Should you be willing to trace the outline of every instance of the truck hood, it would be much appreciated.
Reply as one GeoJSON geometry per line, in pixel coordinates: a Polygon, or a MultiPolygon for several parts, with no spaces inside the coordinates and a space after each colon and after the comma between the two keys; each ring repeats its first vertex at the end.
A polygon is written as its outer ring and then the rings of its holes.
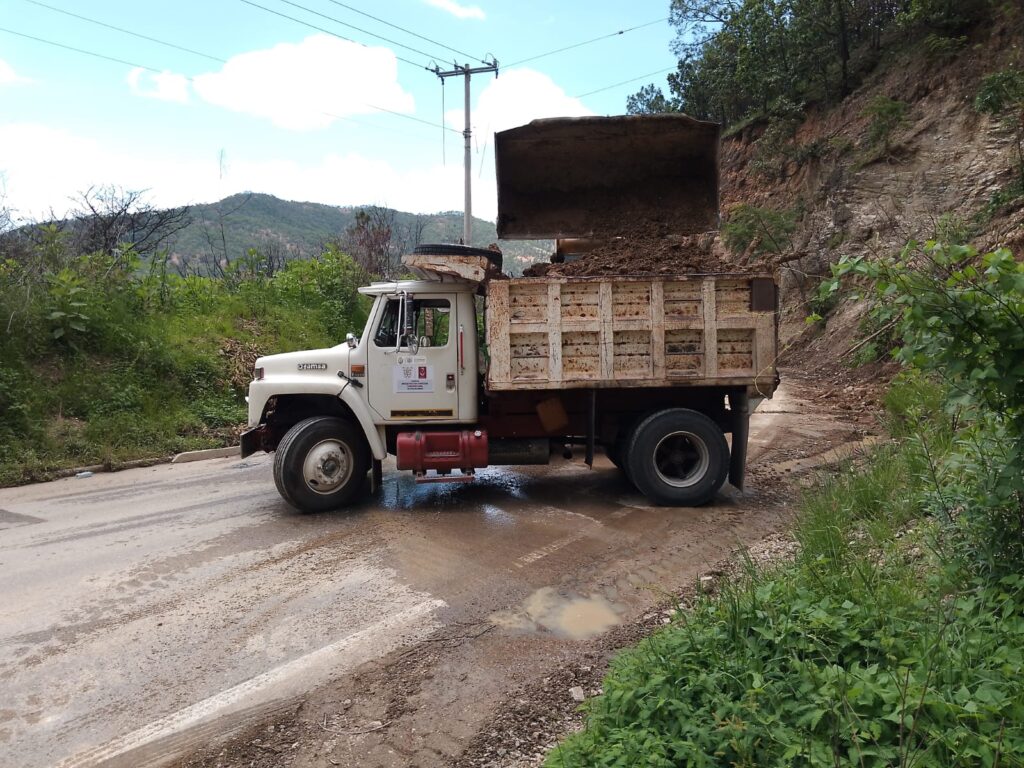
{"type": "Polygon", "coordinates": [[[495,156],[498,198],[497,234],[500,238],[515,239],[591,237],[602,238],[633,235],[638,225],[679,235],[695,234],[719,228],[719,125],[678,114],[543,119],[495,134],[495,156]]]}
{"type": "Polygon", "coordinates": [[[255,367],[264,369],[264,376],[287,375],[301,375],[305,374],[336,377],[339,371],[349,375],[349,358],[351,350],[345,343],[334,347],[277,354],[258,358],[255,363],[255,367]]]}

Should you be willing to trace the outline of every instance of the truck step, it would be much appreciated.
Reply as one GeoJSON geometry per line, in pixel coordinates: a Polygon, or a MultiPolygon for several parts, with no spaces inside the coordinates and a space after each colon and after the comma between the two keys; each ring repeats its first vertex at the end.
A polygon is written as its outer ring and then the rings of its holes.
{"type": "Polygon", "coordinates": [[[416,484],[427,483],[461,482],[465,483],[474,481],[476,477],[474,473],[462,474],[438,474],[415,473],[416,484]]]}

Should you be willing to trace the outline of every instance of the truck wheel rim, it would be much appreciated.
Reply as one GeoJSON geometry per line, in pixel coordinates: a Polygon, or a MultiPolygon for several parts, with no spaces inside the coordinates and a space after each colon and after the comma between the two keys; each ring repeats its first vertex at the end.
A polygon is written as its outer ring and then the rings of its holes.
{"type": "Polygon", "coordinates": [[[310,449],[303,463],[303,478],[308,488],[318,494],[328,495],[336,491],[347,482],[352,472],[352,463],[348,447],[339,440],[330,439],[319,442],[310,449]]]}
{"type": "Polygon", "coordinates": [[[699,482],[707,472],[710,461],[707,445],[700,437],[690,432],[676,431],[665,436],[658,443],[654,452],[654,468],[659,478],[668,485],[679,488],[689,487],[699,482]]]}

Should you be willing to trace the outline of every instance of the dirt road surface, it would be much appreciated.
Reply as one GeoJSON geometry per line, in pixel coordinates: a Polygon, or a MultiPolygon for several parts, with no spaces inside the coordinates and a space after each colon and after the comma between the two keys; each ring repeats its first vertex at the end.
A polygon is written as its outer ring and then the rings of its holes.
{"type": "Polygon", "coordinates": [[[5,594],[0,619],[0,763],[21,768],[162,765],[428,766],[528,762],[559,727],[552,711],[573,712],[575,686],[589,696],[611,651],[664,620],[650,611],[738,548],[760,540],[783,525],[793,483],[788,479],[849,451],[866,437],[865,422],[823,413],[793,382],[757,412],[752,425],[750,486],[745,494],[727,490],[713,507],[673,510],[650,507],[602,456],[590,471],[577,459],[538,468],[486,470],[474,484],[417,485],[405,473],[387,472],[382,494],[351,511],[309,515],[292,511],[276,495],[267,456],[162,466],[0,491],[0,572],[5,594]]]}

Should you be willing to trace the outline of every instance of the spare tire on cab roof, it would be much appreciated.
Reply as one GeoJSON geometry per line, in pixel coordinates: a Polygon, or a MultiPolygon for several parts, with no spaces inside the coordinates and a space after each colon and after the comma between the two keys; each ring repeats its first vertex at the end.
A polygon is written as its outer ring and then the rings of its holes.
{"type": "Polygon", "coordinates": [[[473,247],[457,244],[441,243],[443,244],[423,244],[415,246],[413,253],[417,255],[460,256],[477,256],[486,258],[496,269],[501,270],[503,263],[501,251],[473,247]]]}

